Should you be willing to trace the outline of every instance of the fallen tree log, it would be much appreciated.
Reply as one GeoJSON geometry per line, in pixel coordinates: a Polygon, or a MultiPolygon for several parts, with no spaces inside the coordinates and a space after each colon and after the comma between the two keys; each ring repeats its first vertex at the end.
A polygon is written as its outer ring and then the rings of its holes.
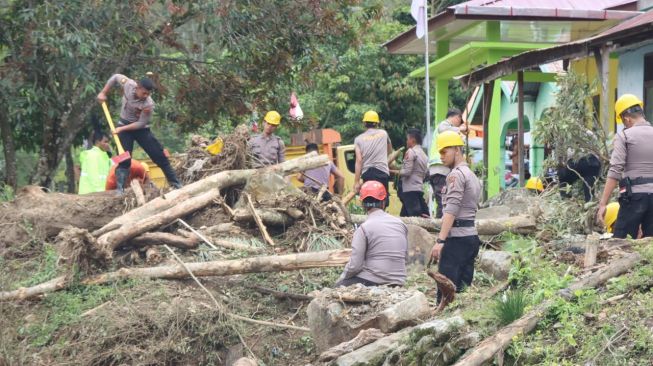
{"type": "Polygon", "coordinates": [[[170,209],[180,202],[202,194],[211,189],[220,189],[237,185],[245,184],[248,178],[258,171],[263,169],[285,175],[292,174],[301,171],[314,168],[328,164],[329,160],[328,156],[314,153],[310,153],[300,158],[289,160],[280,164],[260,169],[233,170],[220,172],[167,193],[163,196],[152,200],[144,205],[130,211],[121,216],[115,218],[105,226],[121,225],[142,220],[164,210],[170,209]]]}
{"type": "MultiPolygon", "coordinates": [[[[554,303],[554,299],[549,299],[519,319],[506,326],[490,337],[484,340],[472,349],[468,350],[465,354],[454,366],[474,366],[483,364],[491,360],[499,352],[505,349],[512,341],[514,337],[526,334],[533,330],[537,324],[546,314],[549,309],[554,303]]],[[[574,282],[567,288],[558,293],[565,298],[569,294],[577,290],[591,288],[595,287],[611,278],[618,276],[625,273],[636,265],[641,260],[641,256],[636,253],[631,253],[615,261],[608,266],[584,278],[574,282]]]]}
{"type": "MultiPolygon", "coordinates": [[[[536,223],[534,217],[527,215],[519,215],[515,216],[495,219],[482,219],[476,220],[476,226],[479,235],[497,235],[503,232],[509,231],[522,234],[528,234],[536,231],[536,223]]],[[[416,217],[401,217],[400,219],[406,224],[419,226],[433,232],[439,231],[442,223],[441,219],[437,219],[416,217]]],[[[367,215],[351,215],[352,223],[360,225],[367,219],[367,215]]]]}
{"type": "MultiPolygon", "coordinates": [[[[292,254],[279,256],[271,256],[253,257],[235,260],[222,260],[218,261],[186,263],[187,268],[198,277],[207,276],[222,276],[251,273],[290,271],[312,268],[333,267],[342,266],[348,262],[351,253],[349,249],[292,254]]],[[[178,264],[165,266],[142,268],[123,268],[119,270],[90,277],[82,280],[80,284],[89,285],[102,284],[129,278],[142,279],[182,279],[190,276],[187,270],[184,266],[178,264]]],[[[12,291],[0,292],[0,301],[15,300],[21,300],[35,297],[62,289],[69,285],[65,276],[61,276],[42,284],[32,287],[19,289],[12,291]]]]}
{"type": "MultiPolygon", "coordinates": [[[[289,216],[284,213],[275,210],[265,209],[256,209],[256,213],[261,219],[265,225],[276,226],[281,226],[285,227],[290,225],[293,223],[293,219],[289,216]]],[[[240,223],[255,222],[255,218],[250,210],[241,208],[234,210],[233,220],[240,223]]]]}
{"type": "Polygon", "coordinates": [[[200,238],[194,235],[190,236],[183,236],[162,232],[155,232],[153,233],[146,233],[130,240],[129,245],[137,248],[150,246],[163,245],[167,245],[182,249],[193,249],[197,248],[201,240],[200,238]]]}

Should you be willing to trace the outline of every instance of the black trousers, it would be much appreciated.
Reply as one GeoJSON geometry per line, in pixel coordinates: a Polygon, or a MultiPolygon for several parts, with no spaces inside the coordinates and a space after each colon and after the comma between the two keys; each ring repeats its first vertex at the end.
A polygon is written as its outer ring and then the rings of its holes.
{"type": "Polygon", "coordinates": [[[569,197],[569,195],[562,191],[563,189],[580,179],[583,179],[583,189],[585,202],[589,202],[596,193],[594,188],[594,184],[599,176],[601,168],[601,164],[598,158],[593,155],[588,155],[575,162],[571,160],[567,161],[568,169],[566,166],[558,169],[558,177],[560,184],[560,192],[563,197],[569,197]]]}
{"type": "Polygon", "coordinates": [[[443,214],[442,199],[442,190],[446,184],[446,175],[439,174],[435,174],[431,176],[430,175],[429,179],[435,198],[437,206],[436,213],[436,218],[442,218],[443,214]]]}
{"type": "Polygon", "coordinates": [[[380,285],[376,283],[356,276],[353,277],[349,278],[348,278],[337,282],[335,286],[338,287],[344,287],[349,286],[355,284],[361,284],[367,287],[378,286],[380,285]]]}
{"type": "MultiPolygon", "coordinates": [[[[477,235],[472,236],[458,237],[451,237],[447,238],[441,253],[439,261],[439,272],[452,281],[456,287],[456,292],[460,292],[466,287],[472,284],[474,272],[474,263],[479,251],[481,241],[477,235]]],[[[442,295],[438,294],[438,301],[442,295]]]]}
{"type": "MultiPolygon", "coordinates": [[[[165,155],[161,144],[154,136],[148,128],[122,132],[118,134],[121,143],[125,151],[128,151],[131,155],[135,140],[141,146],[146,153],[152,160],[156,164],[161,168],[170,184],[174,185],[179,183],[175,173],[168,159],[165,155]]],[[[130,170],[131,163],[131,159],[119,163],[119,168],[130,170]]]]}
{"type": "MultiPolygon", "coordinates": [[[[322,196],[322,197],[321,201],[324,202],[330,201],[332,197],[331,193],[327,190],[327,192],[326,190],[322,196]]],[[[310,190],[312,193],[316,195],[319,194],[319,189],[311,187],[310,190]]]]}
{"type": "Polygon", "coordinates": [[[630,199],[619,198],[619,202],[620,206],[616,222],[615,221],[613,232],[615,238],[626,238],[629,234],[633,239],[636,238],[641,224],[641,226],[644,238],[653,236],[653,193],[633,193],[630,199]]]}
{"type": "Polygon", "coordinates": [[[400,214],[401,217],[421,217],[423,214],[428,215],[429,213],[428,206],[425,201],[423,196],[423,192],[419,191],[411,191],[409,192],[402,192],[400,195],[402,206],[400,214]]]}
{"type": "Polygon", "coordinates": [[[389,182],[390,176],[384,172],[376,168],[368,168],[361,176],[362,180],[365,182],[373,180],[382,183],[386,190],[386,195],[385,204],[386,210],[389,206],[389,182]]]}

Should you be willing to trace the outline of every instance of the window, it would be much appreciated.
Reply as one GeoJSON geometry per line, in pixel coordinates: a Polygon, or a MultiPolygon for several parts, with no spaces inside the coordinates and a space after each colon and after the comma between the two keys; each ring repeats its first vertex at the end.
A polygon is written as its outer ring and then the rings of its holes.
{"type": "Polygon", "coordinates": [[[647,54],[644,58],[644,103],[646,119],[649,121],[653,121],[653,54],[647,54]]]}

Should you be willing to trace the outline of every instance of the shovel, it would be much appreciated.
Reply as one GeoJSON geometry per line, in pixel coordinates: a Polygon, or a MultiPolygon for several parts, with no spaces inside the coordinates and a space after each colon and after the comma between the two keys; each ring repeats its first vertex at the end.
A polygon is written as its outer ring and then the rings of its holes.
{"type": "Polygon", "coordinates": [[[111,118],[110,113],[106,104],[106,102],[102,102],[102,107],[106,118],[109,124],[113,136],[118,149],[118,155],[111,158],[111,159],[115,164],[119,164],[124,161],[131,159],[130,153],[125,151],[124,150],[117,134],[115,134],[115,128],[111,118]]]}

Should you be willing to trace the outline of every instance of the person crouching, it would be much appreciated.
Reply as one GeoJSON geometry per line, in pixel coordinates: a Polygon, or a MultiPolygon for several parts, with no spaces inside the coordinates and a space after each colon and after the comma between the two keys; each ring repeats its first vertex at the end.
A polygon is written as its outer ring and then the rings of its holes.
{"type": "Polygon", "coordinates": [[[400,219],[384,212],[387,193],[383,184],[377,181],[366,181],[361,187],[360,194],[363,204],[367,212],[367,220],[356,229],[353,237],[351,257],[338,281],[335,286],[347,286],[359,283],[365,286],[377,286],[382,285],[403,286],[406,279],[406,264],[408,252],[408,228],[400,219]]]}

